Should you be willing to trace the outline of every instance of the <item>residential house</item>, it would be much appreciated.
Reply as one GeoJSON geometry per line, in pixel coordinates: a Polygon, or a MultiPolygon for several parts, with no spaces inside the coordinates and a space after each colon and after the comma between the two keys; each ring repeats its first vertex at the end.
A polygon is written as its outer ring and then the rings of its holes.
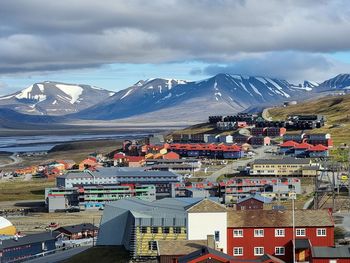
{"type": "Polygon", "coordinates": [[[290,176],[298,177],[299,176],[303,176],[303,169],[307,169],[308,167],[312,167],[312,169],[319,166],[318,163],[314,163],[311,159],[307,158],[298,159],[296,158],[289,157],[281,159],[258,159],[254,161],[250,170],[250,175],[271,176],[279,176],[283,177],[290,176]]]}
{"type": "MultiPolygon", "coordinates": [[[[265,254],[269,254],[287,262],[291,262],[293,257],[293,212],[290,210],[279,211],[273,210],[242,210],[240,211],[232,211],[228,212],[228,226],[227,235],[228,239],[227,250],[229,255],[238,257],[244,260],[249,259],[254,259],[265,254]]],[[[334,246],[334,224],[331,213],[327,210],[295,210],[294,215],[295,220],[294,222],[296,239],[295,242],[296,262],[311,262],[311,246],[334,246]]]]}
{"type": "Polygon", "coordinates": [[[323,247],[313,246],[311,250],[312,263],[349,263],[350,261],[350,248],[349,246],[329,247],[323,247]]]}
{"type": "Polygon", "coordinates": [[[98,233],[98,227],[90,223],[84,223],[82,224],[58,227],[55,231],[61,233],[62,235],[70,240],[74,240],[87,238],[96,237],[98,233]]]}
{"type": "Polygon", "coordinates": [[[89,157],[85,159],[79,163],[79,170],[84,170],[90,168],[96,168],[98,165],[97,159],[93,157],[89,157]]]}
{"type": "Polygon", "coordinates": [[[272,201],[272,199],[262,196],[258,194],[253,194],[255,195],[248,196],[244,198],[238,199],[237,203],[236,204],[236,210],[260,210],[264,209],[264,204],[271,203],[272,201]]]}
{"type": "Polygon", "coordinates": [[[265,146],[270,145],[271,140],[270,137],[264,136],[252,136],[248,139],[248,143],[249,143],[253,146],[265,146]]]}

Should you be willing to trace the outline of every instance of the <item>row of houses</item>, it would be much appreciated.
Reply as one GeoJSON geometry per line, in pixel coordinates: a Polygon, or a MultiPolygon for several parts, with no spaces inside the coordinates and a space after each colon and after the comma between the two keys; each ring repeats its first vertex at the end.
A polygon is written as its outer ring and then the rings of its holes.
{"type": "Polygon", "coordinates": [[[237,145],[215,144],[170,144],[169,147],[170,150],[177,153],[182,157],[191,157],[195,158],[200,157],[226,159],[238,159],[243,157],[244,153],[241,147],[237,145]]]}
{"type": "Polygon", "coordinates": [[[185,197],[220,197],[222,202],[228,204],[232,204],[243,198],[249,197],[252,195],[258,194],[264,197],[275,200],[287,200],[290,196],[291,190],[297,194],[301,194],[301,178],[288,178],[284,177],[280,178],[256,178],[252,177],[250,178],[232,178],[228,180],[217,183],[208,182],[188,183],[174,183],[172,186],[172,197],[176,198],[185,197]]]}
{"type": "Polygon", "coordinates": [[[283,137],[283,142],[292,141],[298,143],[307,143],[315,146],[316,145],[320,144],[327,147],[333,147],[333,141],[330,134],[326,133],[308,134],[301,132],[302,133],[297,133],[285,134],[283,137]]]}
{"type": "Polygon", "coordinates": [[[279,145],[281,154],[299,157],[308,157],[313,158],[328,157],[329,155],[328,147],[321,144],[316,145],[312,145],[305,142],[303,143],[299,143],[292,141],[287,141],[279,145]]]}
{"type": "Polygon", "coordinates": [[[244,122],[248,124],[249,125],[253,124],[254,122],[258,117],[259,116],[247,113],[239,113],[235,115],[223,116],[209,116],[208,121],[209,123],[214,124],[215,124],[219,122],[244,122]]]}
{"type": "MultiPolygon", "coordinates": [[[[207,198],[201,200],[191,199],[167,199],[150,202],[134,199],[124,199],[107,205],[102,218],[100,230],[97,242],[98,245],[121,245],[128,249],[134,259],[143,259],[158,258],[159,262],[204,262],[190,260],[199,259],[205,254],[221,255],[227,261],[208,261],[211,262],[250,262],[293,262],[293,247],[295,251],[295,262],[310,262],[322,253],[334,250],[334,223],[331,213],[327,210],[296,210],[293,214],[291,210],[278,211],[272,210],[243,210],[237,211],[229,210],[214,201],[207,198]],[[210,253],[197,253],[207,247],[211,248],[210,253]]],[[[329,259],[338,258],[332,253],[322,259],[329,259]]],[[[346,260],[350,260],[350,254],[347,254],[346,260]]]]}
{"type": "Polygon", "coordinates": [[[286,132],[286,128],[274,127],[255,127],[251,128],[251,135],[256,136],[261,136],[278,137],[282,137],[286,132]]]}

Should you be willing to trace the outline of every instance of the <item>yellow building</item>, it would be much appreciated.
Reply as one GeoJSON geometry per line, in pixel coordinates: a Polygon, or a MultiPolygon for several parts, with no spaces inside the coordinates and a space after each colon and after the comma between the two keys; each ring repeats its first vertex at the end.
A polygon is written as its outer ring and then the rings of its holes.
{"type": "Polygon", "coordinates": [[[0,235],[15,235],[16,233],[16,229],[12,224],[12,223],[5,218],[4,217],[0,217],[0,235]]]}
{"type": "Polygon", "coordinates": [[[295,176],[293,177],[310,176],[316,176],[319,172],[319,164],[313,163],[311,159],[305,158],[301,159],[293,158],[285,158],[281,159],[259,159],[254,162],[251,168],[250,173],[251,175],[260,176],[267,176],[273,177],[275,176],[282,177],[295,176]]]}

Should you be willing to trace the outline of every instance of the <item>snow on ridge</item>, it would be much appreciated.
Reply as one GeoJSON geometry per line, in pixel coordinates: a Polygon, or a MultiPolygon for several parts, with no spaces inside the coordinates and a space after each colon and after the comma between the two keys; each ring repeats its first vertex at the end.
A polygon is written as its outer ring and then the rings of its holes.
{"type": "Polygon", "coordinates": [[[114,94],[115,96],[115,92],[109,92],[109,97],[113,96],[114,94]]]}
{"type": "Polygon", "coordinates": [[[56,84],[55,86],[60,89],[60,90],[66,94],[71,97],[70,103],[73,104],[78,100],[83,91],[83,88],[79,86],[74,85],[56,84]]]}
{"type": "Polygon", "coordinates": [[[256,94],[260,95],[262,98],[263,96],[255,86],[251,83],[248,84],[252,87],[252,88],[256,94]]]}
{"type": "Polygon", "coordinates": [[[54,105],[57,104],[57,100],[55,100],[51,103],[54,105]]]}
{"type": "Polygon", "coordinates": [[[8,96],[0,97],[0,100],[3,100],[12,98],[16,95],[10,95],[8,96]]]}
{"type": "Polygon", "coordinates": [[[37,84],[37,85],[41,92],[44,92],[45,89],[43,84],[37,84]]]}
{"type": "Polygon", "coordinates": [[[121,100],[129,95],[133,90],[134,89],[130,89],[119,99],[121,100]]]}
{"type": "Polygon", "coordinates": [[[93,89],[98,90],[104,90],[102,88],[94,86],[89,86],[93,89]]]}
{"type": "Polygon", "coordinates": [[[29,87],[24,89],[19,93],[15,96],[16,98],[21,99],[30,99],[30,92],[32,91],[33,85],[29,86],[29,87]]]}

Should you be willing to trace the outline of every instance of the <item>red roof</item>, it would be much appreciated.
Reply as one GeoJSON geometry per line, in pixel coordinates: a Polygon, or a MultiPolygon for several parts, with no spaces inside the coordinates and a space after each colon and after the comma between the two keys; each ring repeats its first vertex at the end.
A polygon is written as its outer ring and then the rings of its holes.
{"type": "Polygon", "coordinates": [[[224,152],[233,151],[241,151],[241,147],[236,145],[215,144],[214,144],[172,144],[171,146],[170,144],[170,149],[183,149],[197,151],[201,150],[214,151],[226,151],[224,152]]]}
{"type": "Polygon", "coordinates": [[[313,147],[309,148],[309,151],[327,151],[328,149],[329,148],[323,145],[319,144],[315,146],[311,146],[313,147]]]}
{"type": "Polygon", "coordinates": [[[145,160],[144,156],[125,156],[126,160],[129,162],[139,162],[145,160]]]}
{"type": "Polygon", "coordinates": [[[115,154],[114,155],[114,159],[116,160],[117,159],[121,159],[125,158],[125,154],[123,153],[117,153],[115,154]]]}
{"type": "Polygon", "coordinates": [[[311,146],[313,145],[304,142],[300,144],[299,144],[293,148],[297,149],[309,149],[314,146],[311,146]]]}
{"type": "Polygon", "coordinates": [[[285,142],[281,144],[280,143],[280,147],[295,147],[299,145],[300,144],[294,141],[287,141],[285,142]]]}

